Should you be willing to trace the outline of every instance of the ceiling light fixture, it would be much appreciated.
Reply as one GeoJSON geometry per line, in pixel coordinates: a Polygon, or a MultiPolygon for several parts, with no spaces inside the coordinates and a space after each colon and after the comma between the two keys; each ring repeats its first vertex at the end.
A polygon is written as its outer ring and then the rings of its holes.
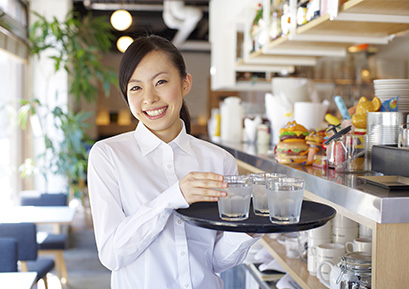
{"type": "Polygon", "coordinates": [[[125,51],[128,47],[134,40],[129,36],[121,36],[117,41],[117,46],[118,50],[122,53],[126,52],[125,51]]]}
{"type": "Polygon", "coordinates": [[[110,18],[110,21],[112,25],[115,29],[119,31],[123,31],[127,29],[131,26],[132,22],[132,17],[130,13],[128,11],[120,9],[113,12],[110,18]]]}

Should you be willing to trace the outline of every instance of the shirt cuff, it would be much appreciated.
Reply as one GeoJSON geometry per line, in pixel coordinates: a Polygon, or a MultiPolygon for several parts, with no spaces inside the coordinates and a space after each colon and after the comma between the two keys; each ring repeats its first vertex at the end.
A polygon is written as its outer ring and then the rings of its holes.
{"type": "Polygon", "coordinates": [[[263,235],[264,234],[255,234],[251,236],[245,233],[229,232],[224,232],[224,238],[226,238],[226,241],[233,246],[238,247],[245,247],[250,246],[259,240],[263,235]]]}
{"type": "Polygon", "coordinates": [[[155,201],[155,203],[157,202],[158,207],[161,207],[165,206],[167,208],[173,209],[188,208],[189,206],[182,193],[179,186],[179,181],[178,181],[163,192],[161,194],[155,201]]]}

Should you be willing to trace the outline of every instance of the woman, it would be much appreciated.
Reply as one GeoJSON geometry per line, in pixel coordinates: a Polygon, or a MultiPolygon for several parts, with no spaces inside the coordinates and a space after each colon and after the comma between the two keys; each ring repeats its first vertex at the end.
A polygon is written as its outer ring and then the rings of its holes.
{"type": "Polygon", "coordinates": [[[192,203],[204,201],[216,201],[227,194],[219,190],[228,187],[223,181],[223,175],[237,173],[237,166],[234,158],[221,148],[193,137],[185,131],[189,129],[190,119],[183,100],[192,87],[192,76],[187,73],[183,57],[170,41],[157,36],[149,36],[136,39],[122,56],[119,73],[119,84],[122,94],[132,113],[139,121],[136,130],[97,142],[92,148],[89,158],[88,183],[96,240],[101,262],[112,271],[111,287],[120,289],[155,288],[223,288],[222,281],[217,274],[242,262],[249,248],[257,239],[245,234],[209,230],[184,223],[174,212],[175,209],[186,208],[192,203]]]}

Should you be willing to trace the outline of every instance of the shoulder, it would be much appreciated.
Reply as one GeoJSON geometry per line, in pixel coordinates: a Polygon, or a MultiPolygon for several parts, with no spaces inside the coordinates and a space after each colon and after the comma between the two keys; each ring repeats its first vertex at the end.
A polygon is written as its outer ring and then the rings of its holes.
{"type": "Polygon", "coordinates": [[[113,151],[117,150],[122,149],[127,146],[131,146],[133,142],[130,140],[134,139],[133,136],[134,131],[130,131],[130,132],[123,133],[118,135],[101,140],[97,141],[92,147],[90,151],[90,155],[94,154],[97,152],[104,152],[113,151]]]}
{"type": "Polygon", "coordinates": [[[193,148],[203,150],[204,152],[219,156],[225,158],[230,158],[234,159],[233,155],[224,149],[217,145],[208,141],[196,138],[196,137],[189,135],[191,141],[190,141],[193,148]]]}

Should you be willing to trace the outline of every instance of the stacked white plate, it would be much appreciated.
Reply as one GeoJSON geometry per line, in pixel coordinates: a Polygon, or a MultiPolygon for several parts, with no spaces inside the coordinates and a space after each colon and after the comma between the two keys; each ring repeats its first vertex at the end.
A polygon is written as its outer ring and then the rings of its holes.
{"type": "Polygon", "coordinates": [[[399,96],[398,105],[398,112],[409,112],[409,79],[378,79],[373,81],[374,85],[375,96],[379,98],[383,102],[392,98],[399,96]]]}

